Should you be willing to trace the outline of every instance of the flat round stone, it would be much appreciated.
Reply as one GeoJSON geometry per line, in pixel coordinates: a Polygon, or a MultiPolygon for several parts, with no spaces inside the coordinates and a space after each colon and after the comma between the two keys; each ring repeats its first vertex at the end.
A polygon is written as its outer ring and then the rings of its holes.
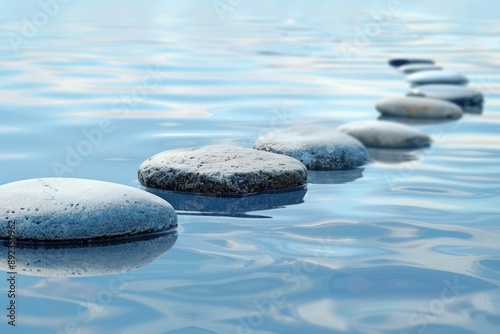
{"type": "Polygon", "coordinates": [[[277,130],[269,133],[258,138],[254,145],[254,149],[261,150],[287,155],[299,160],[310,170],[334,170],[351,169],[365,164],[369,161],[366,149],[359,141],[349,136],[326,127],[314,126],[303,126],[277,130]]]}
{"type": "Polygon", "coordinates": [[[407,76],[406,79],[411,85],[415,86],[431,84],[461,85],[465,85],[468,83],[468,79],[466,77],[459,73],[448,71],[444,71],[439,70],[435,71],[426,71],[414,73],[407,76]]]}
{"type": "Polygon", "coordinates": [[[482,105],[483,101],[483,94],[480,92],[474,89],[462,86],[448,85],[444,85],[425,85],[414,87],[411,91],[410,96],[419,96],[449,101],[462,106],[467,106],[482,105]]]}
{"type": "MultiPolygon", "coordinates": [[[[31,276],[54,277],[80,277],[106,275],[115,275],[131,271],[151,264],[172,247],[177,239],[177,231],[171,231],[128,238],[119,238],[103,240],[86,244],[80,244],[74,241],[66,244],[62,242],[54,243],[16,243],[16,273],[31,276]]],[[[0,255],[3,259],[7,259],[9,250],[8,243],[4,242],[0,247],[0,255]]],[[[7,261],[0,261],[0,269],[4,271],[11,271],[7,261]]],[[[132,277],[127,274],[123,278],[132,277]]]]}
{"type": "Polygon", "coordinates": [[[342,125],[337,129],[340,131],[348,134],[356,138],[365,145],[371,147],[400,148],[411,148],[426,147],[430,145],[431,139],[428,135],[412,127],[397,123],[384,121],[359,121],[342,125]]]}
{"type": "Polygon", "coordinates": [[[138,179],[143,186],[162,189],[203,194],[216,196],[233,195],[241,195],[270,190],[282,189],[304,185],[307,181],[307,169],[301,162],[290,157],[251,149],[228,145],[212,145],[200,147],[169,150],[158,154],[148,159],[141,164],[138,170],[138,179]]]}
{"type": "Polygon", "coordinates": [[[402,73],[409,74],[411,74],[424,71],[436,71],[441,70],[443,69],[439,66],[434,65],[430,64],[407,64],[409,65],[405,65],[398,67],[398,71],[402,73]]]}
{"type": "Polygon", "coordinates": [[[387,98],[376,103],[376,109],[382,114],[386,116],[406,117],[415,118],[449,119],[453,119],[460,118],[463,113],[462,109],[455,104],[445,101],[421,97],[396,97],[392,98],[387,98]]]}
{"type": "Polygon", "coordinates": [[[413,64],[434,64],[433,60],[426,59],[408,58],[397,58],[389,60],[389,65],[395,67],[399,67],[404,65],[413,64]]]}
{"type": "Polygon", "coordinates": [[[123,185],[100,181],[70,178],[42,178],[25,180],[11,183],[0,186],[0,238],[9,238],[13,233],[17,240],[52,241],[84,239],[92,239],[122,236],[161,231],[177,226],[177,216],[172,206],[161,198],[136,188],[123,185]]]}

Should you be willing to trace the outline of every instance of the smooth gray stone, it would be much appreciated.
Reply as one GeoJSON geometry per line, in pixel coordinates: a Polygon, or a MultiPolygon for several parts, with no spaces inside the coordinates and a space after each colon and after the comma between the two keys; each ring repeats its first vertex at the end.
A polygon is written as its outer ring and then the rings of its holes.
{"type": "Polygon", "coordinates": [[[138,178],[141,184],[146,187],[218,196],[233,195],[244,195],[263,191],[289,188],[304,185],[307,181],[307,168],[299,161],[287,156],[229,145],[212,145],[203,147],[169,150],[158,154],[148,159],[141,164],[138,170],[138,178]]]}
{"type": "Polygon", "coordinates": [[[450,85],[421,85],[423,86],[414,87],[408,95],[411,96],[418,96],[449,101],[461,106],[465,112],[471,112],[478,113],[482,112],[483,96],[481,92],[474,89],[462,86],[450,85]]]}
{"type": "Polygon", "coordinates": [[[174,209],[169,203],[158,197],[133,187],[101,181],[70,178],[42,178],[21,181],[10,183],[0,186],[0,238],[9,238],[9,225],[14,227],[15,238],[19,240],[35,240],[39,241],[89,239],[121,236],[162,231],[177,226],[177,217],[174,209]]]}
{"type": "Polygon", "coordinates": [[[398,71],[405,74],[411,74],[424,71],[433,71],[442,70],[442,67],[430,64],[407,64],[409,65],[405,65],[398,67],[398,71]]]}
{"type": "Polygon", "coordinates": [[[436,71],[427,71],[414,73],[407,76],[406,79],[412,86],[416,86],[432,84],[459,85],[465,85],[468,83],[468,79],[466,77],[459,73],[448,71],[443,71],[440,70],[436,71]]]}
{"type": "Polygon", "coordinates": [[[431,145],[431,138],[426,134],[414,128],[402,124],[384,121],[361,121],[342,125],[337,129],[340,131],[348,134],[356,138],[368,147],[402,148],[410,148],[425,147],[431,145]]]}
{"type": "Polygon", "coordinates": [[[426,59],[408,58],[394,58],[396,59],[392,59],[388,62],[390,66],[397,67],[410,64],[434,64],[433,60],[426,59]]]}
{"type": "Polygon", "coordinates": [[[366,149],[358,140],[349,136],[326,127],[307,125],[299,127],[293,127],[277,130],[264,135],[258,138],[254,145],[254,149],[261,150],[287,155],[299,160],[310,170],[338,170],[354,168],[365,164],[368,160],[366,149]]]}
{"type": "Polygon", "coordinates": [[[210,215],[256,218],[263,218],[263,216],[247,215],[248,212],[265,210],[269,210],[286,206],[299,204],[304,202],[304,197],[307,191],[306,186],[299,186],[301,187],[289,188],[285,190],[269,191],[246,196],[232,197],[218,197],[184,193],[145,187],[143,189],[156,195],[168,201],[175,209],[180,214],[187,213],[191,214],[210,215]]]}
{"type": "MultiPolygon", "coordinates": [[[[151,264],[173,246],[177,238],[177,231],[172,231],[125,238],[116,238],[85,244],[76,242],[68,243],[61,242],[53,243],[42,243],[38,242],[26,243],[17,243],[15,247],[16,253],[16,266],[15,271],[19,274],[31,276],[56,277],[77,277],[107,275],[114,275],[131,271],[151,264]]],[[[0,245],[0,256],[3,260],[8,258],[9,247],[7,241],[3,241],[0,245]]],[[[12,271],[6,261],[0,261],[0,270],[7,271],[12,271]]],[[[123,277],[131,277],[127,275],[123,277]]]]}
{"type": "Polygon", "coordinates": [[[376,103],[376,109],[384,115],[387,116],[392,116],[416,118],[448,119],[456,119],[461,117],[463,113],[462,109],[455,104],[445,101],[434,99],[419,97],[395,97],[393,98],[387,98],[376,103]]]}

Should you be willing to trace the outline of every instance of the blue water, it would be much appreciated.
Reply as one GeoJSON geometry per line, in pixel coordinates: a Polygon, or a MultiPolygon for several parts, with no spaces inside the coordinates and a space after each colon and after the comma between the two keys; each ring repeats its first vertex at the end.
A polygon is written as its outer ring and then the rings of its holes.
{"type": "Polygon", "coordinates": [[[229,143],[249,147],[261,133],[291,125],[314,121],[334,126],[347,122],[379,118],[373,104],[382,98],[407,94],[408,88],[403,76],[387,65],[388,58],[403,56],[431,58],[446,69],[463,73],[485,96],[485,106],[481,114],[467,114],[456,122],[414,122],[413,126],[433,135],[433,147],[418,151],[369,150],[373,162],[351,172],[313,173],[306,191],[245,200],[229,199],[215,203],[198,198],[171,198],[180,203],[178,237],[173,247],[151,264],[123,274],[83,277],[38,277],[18,274],[17,327],[8,327],[5,308],[8,304],[6,282],[0,276],[1,333],[476,333],[497,333],[500,327],[500,169],[500,74],[499,2],[491,1],[310,1],[136,1],[86,0],[44,7],[37,1],[0,2],[0,184],[31,178],[61,176],[97,179],[139,187],[135,173],[141,161],[163,150],[209,144],[229,143]]]}

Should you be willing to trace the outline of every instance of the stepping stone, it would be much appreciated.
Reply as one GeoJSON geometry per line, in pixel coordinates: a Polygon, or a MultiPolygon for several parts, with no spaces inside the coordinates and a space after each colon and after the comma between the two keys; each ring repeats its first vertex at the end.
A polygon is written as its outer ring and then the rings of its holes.
{"type": "Polygon", "coordinates": [[[406,58],[397,58],[389,60],[389,65],[395,67],[399,67],[404,65],[415,64],[434,64],[433,60],[426,59],[406,58]]]}
{"type": "Polygon", "coordinates": [[[103,238],[133,235],[167,230],[177,225],[177,216],[172,206],[162,199],[139,189],[123,185],[100,181],[69,178],[42,178],[25,180],[11,183],[0,186],[0,238],[9,238],[10,233],[14,233],[17,240],[50,241],[103,238]]]}
{"type": "Polygon", "coordinates": [[[467,107],[482,106],[483,102],[483,94],[480,92],[474,89],[462,86],[448,85],[424,85],[413,88],[408,95],[411,96],[419,96],[448,101],[460,105],[458,106],[467,107]]]}
{"type": "Polygon", "coordinates": [[[443,69],[439,66],[434,65],[430,64],[407,64],[409,65],[405,65],[398,67],[398,71],[402,73],[409,74],[411,74],[424,71],[436,71],[441,70],[443,69]]]}
{"type": "Polygon", "coordinates": [[[361,121],[342,125],[337,129],[340,131],[348,134],[356,138],[368,147],[401,148],[413,148],[426,147],[431,144],[431,138],[426,134],[416,129],[402,124],[384,121],[361,121]]]}
{"type": "Polygon", "coordinates": [[[393,98],[387,98],[376,103],[376,109],[382,114],[386,116],[406,117],[415,118],[447,119],[453,119],[460,118],[463,113],[462,109],[455,104],[445,101],[434,99],[419,97],[395,97],[393,98]]]}
{"type": "Polygon", "coordinates": [[[412,86],[417,86],[431,84],[461,85],[465,85],[469,82],[467,78],[461,74],[454,72],[437,70],[439,71],[428,71],[418,72],[407,76],[406,79],[412,86]]]}
{"type": "Polygon", "coordinates": [[[411,161],[415,161],[419,159],[418,156],[418,150],[413,148],[414,149],[397,149],[375,148],[368,148],[369,157],[371,161],[375,162],[379,162],[387,164],[398,164],[411,161]]]}
{"type": "Polygon", "coordinates": [[[148,187],[216,196],[235,195],[242,195],[271,190],[282,189],[304,185],[307,181],[307,168],[299,161],[287,156],[229,145],[212,145],[200,147],[169,150],[158,154],[148,159],[141,164],[138,170],[138,179],[143,186],[148,187]]]}
{"type": "Polygon", "coordinates": [[[349,136],[326,127],[314,126],[303,126],[277,130],[269,133],[258,138],[254,145],[254,149],[261,150],[287,155],[299,160],[310,170],[334,170],[351,169],[365,164],[369,161],[366,149],[359,141],[349,136]]]}
{"type": "MultiPolygon", "coordinates": [[[[177,231],[168,231],[170,232],[157,233],[138,236],[131,238],[119,238],[96,241],[86,244],[79,241],[50,243],[30,242],[16,244],[16,270],[18,274],[31,276],[54,277],[81,277],[105,275],[114,275],[126,273],[122,278],[132,277],[128,272],[151,264],[166,252],[174,245],[177,238],[177,231]]],[[[0,244],[0,255],[3,259],[7,259],[9,248],[7,244],[0,244]]],[[[12,271],[6,261],[0,261],[0,270],[7,271],[12,271]]]]}

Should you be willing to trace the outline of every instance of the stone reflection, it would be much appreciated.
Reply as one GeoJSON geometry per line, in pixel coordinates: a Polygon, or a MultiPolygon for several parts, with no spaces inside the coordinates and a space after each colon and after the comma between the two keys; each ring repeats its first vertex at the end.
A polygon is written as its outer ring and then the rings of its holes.
{"type": "Polygon", "coordinates": [[[233,216],[239,216],[259,218],[268,218],[267,216],[247,215],[246,212],[268,210],[303,203],[307,188],[304,186],[284,190],[259,193],[246,196],[234,197],[217,197],[177,192],[143,187],[141,188],[163,198],[171,204],[176,211],[186,212],[195,214],[233,216]]]}
{"type": "Polygon", "coordinates": [[[363,177],[364,168],[355,168],[347,170],[325,171],[308,171],[308,182],[314,184],[341,184],[355,181],[355,180],[363,177]]]}
{"type": "MultiPolygon", "coordinates": [[[[172,231],[149,235],[93,241],[85,244],[81,242],[63,243],[17,242],[15,246],[16,251],[15,255],[16,259],[15,270],[18,274],[31,276],[54,277],[77,277],[107,275],[112,275],[131,271],[151,264],[172,247],[177,239],[177,231],[172,231]]],[[[0,257],[6,260],[9,251],[8,242],[3,239],[0,243],[0,257]]],[[[8,266],[7,261],[0,261],[0,269],[7,272],[14,271],[8,266]]]]}

